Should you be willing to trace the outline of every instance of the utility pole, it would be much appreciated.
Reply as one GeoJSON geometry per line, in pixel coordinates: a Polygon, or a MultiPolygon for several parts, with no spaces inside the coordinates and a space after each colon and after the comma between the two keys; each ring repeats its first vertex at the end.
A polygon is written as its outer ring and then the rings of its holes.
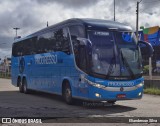
{"type": "Polygon", "coordinates": [[[47,23],[47,28],[49,25],[48,24],[48,20],[47,23]]]}
{"type": "Polygon", "coordinates": [[[115,0],[114,1],[114,22],[115,20],[115,0]]]}
{"type": "Polygon", "coordinates": [[[13,28],[16,32],[16,38],[17,36],[17,31],[21,28],[16,27],[14,28],[13,28]]]}
{"type": "Polygon", "coordinates": [[[138,39],[138,33],[139,21],[139,5],[142,0],[141,1],[137,1],[137,5],[136,16],[137,14],[136,23],[136,35],[138,41],[139,37],[138,39]]]}
{"type": "MultiPolygon", "coordinates": [[[[136,12],[137,16],[136,21],[136,35],[138,41],[139,39],[138,34],[139,20],[139,5],[142,0],[138,1],[137,2],[137,8],[136,12]]],[[[152,59],[153,58],[149,57],[149,77],[151,81],[152,79],[152,59]]]]}

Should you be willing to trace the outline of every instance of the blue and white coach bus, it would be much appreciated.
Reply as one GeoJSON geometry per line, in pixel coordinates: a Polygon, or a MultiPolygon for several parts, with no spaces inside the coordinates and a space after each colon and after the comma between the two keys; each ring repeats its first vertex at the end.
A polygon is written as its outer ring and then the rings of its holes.
{"type": "Polygon", "coordinates": [[[132,31],[131,27],[121,23],[111,21],[95,19],[70,19],[46,28],[32,34],[24,38],[17,39],[13,44],[12,53],[12,84],[18,87],[20,92],[26,93],[30,90],[34,90],[44,92],[62,95],[65,101],[69,104],[73,103],[73,98],[94,101],[106,101],[113,103],[118,100],[141,99],[143,92],[144,80],[142,76],[142,60],[139,43],[145,44],[148,48],[149,56],[151,56],[153,52],[152,46],[148,43],[140,41],[140,42],[137,41],[135,35],[132,31]]]}

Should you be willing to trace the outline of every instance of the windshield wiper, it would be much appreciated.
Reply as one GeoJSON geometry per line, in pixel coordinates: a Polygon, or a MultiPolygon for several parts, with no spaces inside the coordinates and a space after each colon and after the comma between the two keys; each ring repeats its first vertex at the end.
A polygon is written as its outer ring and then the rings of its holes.
{"type": "Polygon", "coordinates": [[[123,53],[121,49],[120,51],[123,63],[127,69],[130,74],[132,78],[135,78],[134,74],[129,65],[126,59],[123,55],[123,53]]]}

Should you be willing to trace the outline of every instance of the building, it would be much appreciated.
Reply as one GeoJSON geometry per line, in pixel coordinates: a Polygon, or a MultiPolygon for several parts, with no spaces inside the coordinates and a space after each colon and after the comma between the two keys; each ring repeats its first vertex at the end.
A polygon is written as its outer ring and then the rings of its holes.
{"type": "Polygon", "coordinates": [[[9,58],[5,57],[4,60],[1,61],[0,66],[0,72],[3,73],[10,74],[11,66],[11,58],[9,58]]]}
{"type": "MultiPolygon", "coordinates": [[[[150,43],[153,47],[154,49],[154,53],[152,59],[152,69],[153,67],[152,72],[154,73],[158,73],[156,72],[160,73],[160,27],[158,26],[153,26],[155,27],[144,28],[140,31],[139,32],[139,40],[145,41],[150,43]]],[[[148,61],[149,63],[147,56],[147,48],[143,47],[141,48],[142,52],[143,60],[143,64],[144,66],[149,64],[148,61]]]]}

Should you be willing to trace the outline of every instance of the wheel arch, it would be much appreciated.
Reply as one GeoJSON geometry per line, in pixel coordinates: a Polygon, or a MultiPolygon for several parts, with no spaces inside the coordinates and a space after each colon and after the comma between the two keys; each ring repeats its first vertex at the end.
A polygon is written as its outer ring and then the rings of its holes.
{"type": "Polygon", "coordinates": [[[74,90],[73,91],[73,87],[72,80],[69,78],[63,78],[61,88],[61,93],[63,96],[64,88],[65,87],[67,82],[68,82],[72,91],[72,95],[74,90]]]}
{"type": "Polygon", "coordinates": [[[22,83],[24,79],[28,80],[27,79],[25,75],[18,75],[17,80],[17,87],[19,87],[19,79],[22,83]]]}
{"type": "Polygon", "coordinates": [[[19,87],[19,80],[22,81],[22,79],[20,75],[18,75],[17,80],[17,87],[19,87]]]}
{"type": "Polygon", "coordinates": [[[23,76],[22,79],[22,83],[25,79],[27,82],[27,80],[26,76],[23,76]]]}

